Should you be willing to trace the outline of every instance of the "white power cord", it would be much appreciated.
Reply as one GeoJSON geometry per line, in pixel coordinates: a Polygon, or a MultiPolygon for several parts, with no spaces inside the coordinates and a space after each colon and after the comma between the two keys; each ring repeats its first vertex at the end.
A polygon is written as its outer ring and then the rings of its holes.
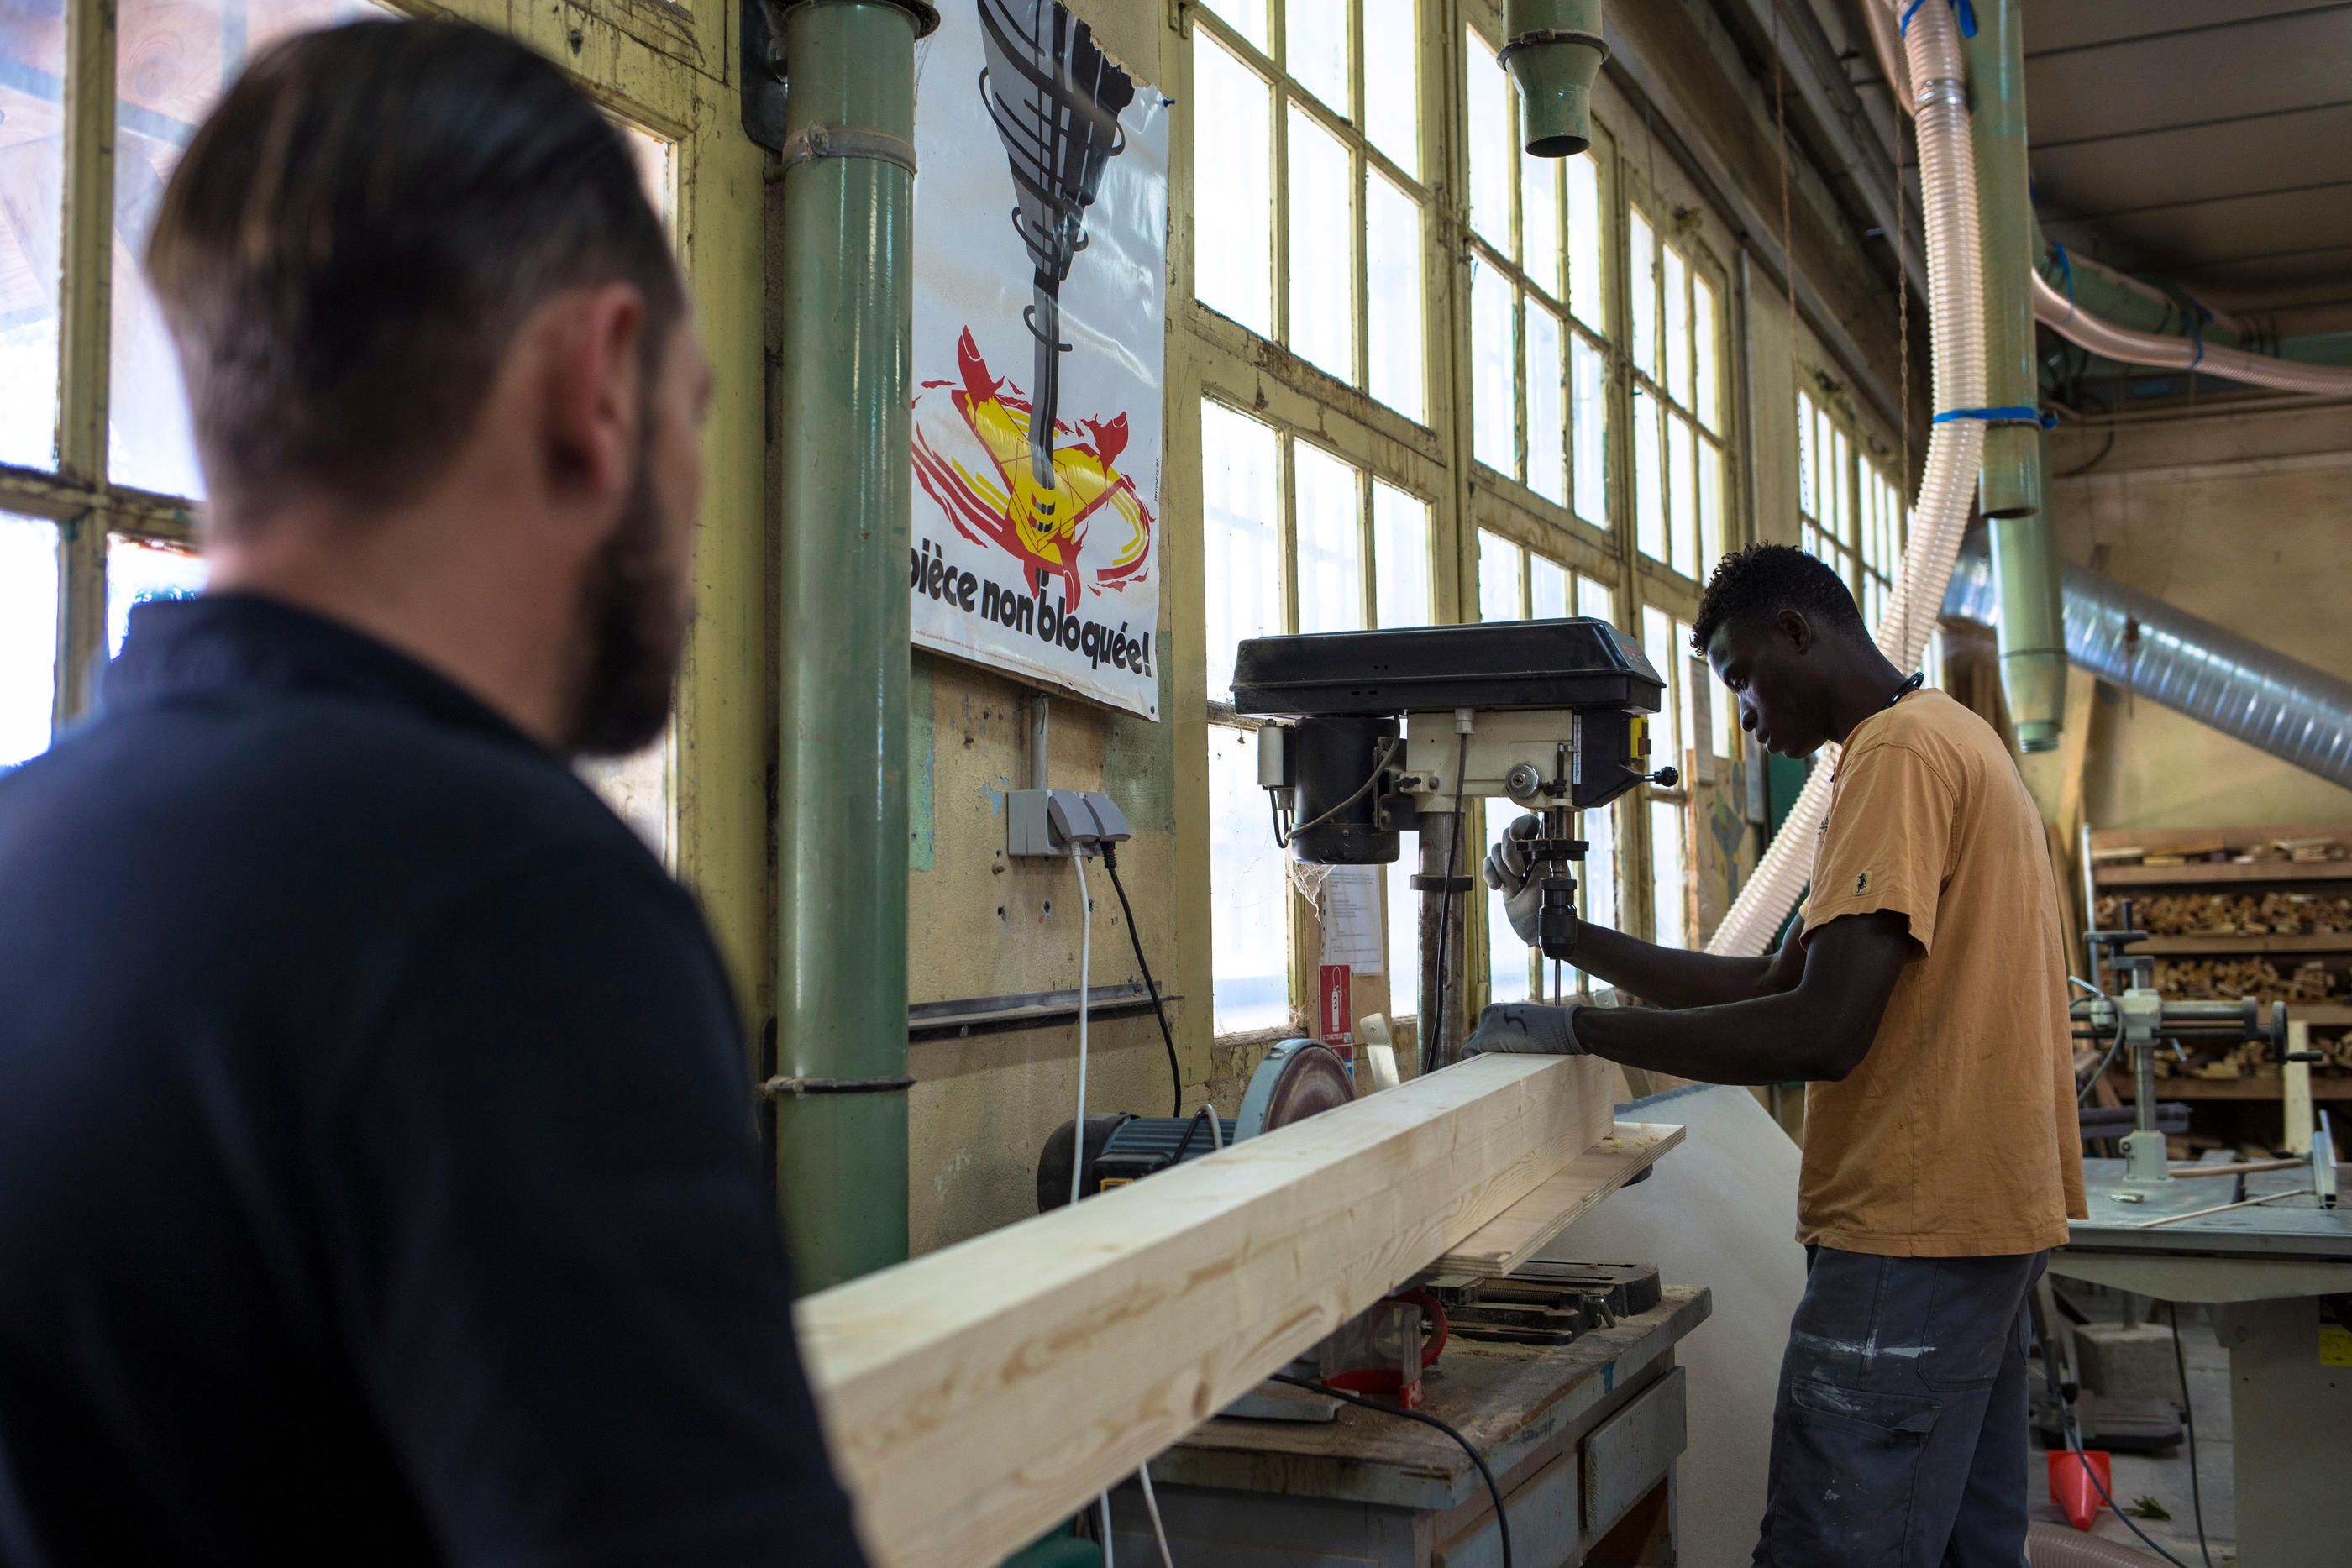
{"type": "Polygon", "coordinates": [[[1139,1465],[1138,1472],[1146,1506],[1157,1542],[1163,1568],[1173,1568],[1172,1558],[1156,1500],[1147,1465],[1139,1465]]]}
{"type": "MultiPolygon", "coordinates": [[[[1081,1198],[1082,1188],[1088,1045],[1088,999],[1090,985],[1091,904],[1084,867],[1087,855],[1081,849],[1071,854],[1081,893],[1081,970],[1078,1001],[1078,1040],[1076,1111],[1074,1133],[1071,1202],[1074,1207],[1081,1198]]],[[[1138,1467],[1144,1496],[1164,1568],[1173,1568],[1147,1468],[1138,1467]]],[[[1111,1538],[1110,1496],[1107,1491],[1099,1497],[1100,1544],[1105,1568],[1115,1568],[1111,1538]]],[[[1211,1107],[1211,1129],[1213,1143],[1219,1136],[1214,1110],[1211,1107]]]]}

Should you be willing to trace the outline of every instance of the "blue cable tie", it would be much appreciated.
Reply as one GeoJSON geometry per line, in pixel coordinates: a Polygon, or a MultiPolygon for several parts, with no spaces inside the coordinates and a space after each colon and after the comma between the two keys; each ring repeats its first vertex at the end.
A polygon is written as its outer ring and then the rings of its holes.
{"type": "Polygon", "coordinates": [[[2202,327],[2210,318],[2210,313],[2200,303],[2192,300],[2198,314],[2196,321],[2191,325],[2190,335],[2196,352],[2189,368],[2192,372],[2201,361],[2205,350],[2201,335],[2202,327]]]}
{"type": "Polygon", "coordinates": [[[1976,420],[1990,424],[2026,424],[2042,426],[2043,416],[2038,408],[2021,405],[1952,410],[1935,415],[1931,423],[1937,424],[1963,420],[1976,420]]]}
{"type": "Polygon", "coordinates": [[[2075,304],[2070,256],[2062,242],[2050,241],[2051,247],[2057,256],[2064,281],[2066,296],[2071,313],[2075,304]]]}
{"type": "MultiPolygon", "coordinates": [[[[1977,36],[1978,26],[1973,10],[1972,0],[1948,0],[1957,15],[1963,37],[1972,38],[1977,36]]],[[[1912,0],[1900,16],[1897,32],[1907,37],[1908,23],[1926,0],[1912,0]]]]}

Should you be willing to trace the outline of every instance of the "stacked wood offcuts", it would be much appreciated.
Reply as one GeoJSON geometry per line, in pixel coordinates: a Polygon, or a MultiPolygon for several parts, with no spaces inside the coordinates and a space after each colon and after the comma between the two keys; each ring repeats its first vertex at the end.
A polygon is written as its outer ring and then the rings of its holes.
{"type": "Polygon", "coordinates": [[[2205,862],[2258,864],[2269,862],[2310,863],[2352,859],[2352,849],[2340,835],[2333,833],[2265,838],[2249,842],[2241,835],[2197,837],[2170,833],[2152,836],[2150,843],[2095,845],[2091,854],[2095,864],[2160,867],[2205,862]]]}
{"type": "MultiPolygon", "coordinates": [[[[2158,936],[2352,934],[2352,895],[2289,892],[2271,892],[2257,894],[2154,893],[2133,898],[2134,926],[2158,936]]],[[[2120,899],[2114,895],[2103,895],[2096,901],[2095,918],[2101,929],[2115,929],[2121,918],[2120,899]]]]}

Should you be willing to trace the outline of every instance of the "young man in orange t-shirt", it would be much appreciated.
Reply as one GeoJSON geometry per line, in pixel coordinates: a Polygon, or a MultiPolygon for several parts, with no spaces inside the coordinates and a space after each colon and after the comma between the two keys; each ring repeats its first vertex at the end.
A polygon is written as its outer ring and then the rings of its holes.
{"type": "MultiPolygon", "coordinates": [[[[2015,1568],[2027,1529],[2027,1294],[2084,1206],[2060,922],[2042,823],[2004,744],[1985,721],[1883,656],[1843,581],[1820,559],[1784,545],[1758,545],[1723,560],[1703,598],[1692,641],[1739,703],[1742,727],[1768,749],[1801,758],[1833,741],[1842,747],[1801,925],[1769,956],[1737,959],[1660,947],[1601,926],[1580,925],[1571,942],[1575,965],[1653,1005],[1609,1009],[1507,1004],[1486,1009],[1467,1050],[1580,1052],[1714,1083],[1810,1080],[1797,1237],[1808,1249],[1808,1284],[1793,1322],[1775,1410],[1769,1500],[1757,1565],[2015,1568]]],[[[1530,942],[1546,866],[1526,863],[1526,818],[1495,849],[1486,871],[1530,942]]]]}

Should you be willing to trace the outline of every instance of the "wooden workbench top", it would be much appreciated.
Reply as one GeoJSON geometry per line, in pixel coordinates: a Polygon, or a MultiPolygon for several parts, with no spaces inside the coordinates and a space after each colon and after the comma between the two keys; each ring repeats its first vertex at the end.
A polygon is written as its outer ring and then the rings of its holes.
{"type": "MultiPolygon", "coordinates": [[[[1705,1288],[1666,1286],[1658,1307],[1555,1347],[1454,1340],[1426,1378],[1424,1412],[1452,1425],[1484,1454],[1498,1477],[1506,1476],[1633,1383],[1711,1314],[1711,1296],[1705,1288]]],[[[1335,1498],[1431,1510],[1446,1510],[1483,1493],[1483,1482],[1461,1448],[1433,1427],[1345,1405],[1331,1424],[1213,1418],[1151,1463],[1155,1482],[1335,1498]]]]}

